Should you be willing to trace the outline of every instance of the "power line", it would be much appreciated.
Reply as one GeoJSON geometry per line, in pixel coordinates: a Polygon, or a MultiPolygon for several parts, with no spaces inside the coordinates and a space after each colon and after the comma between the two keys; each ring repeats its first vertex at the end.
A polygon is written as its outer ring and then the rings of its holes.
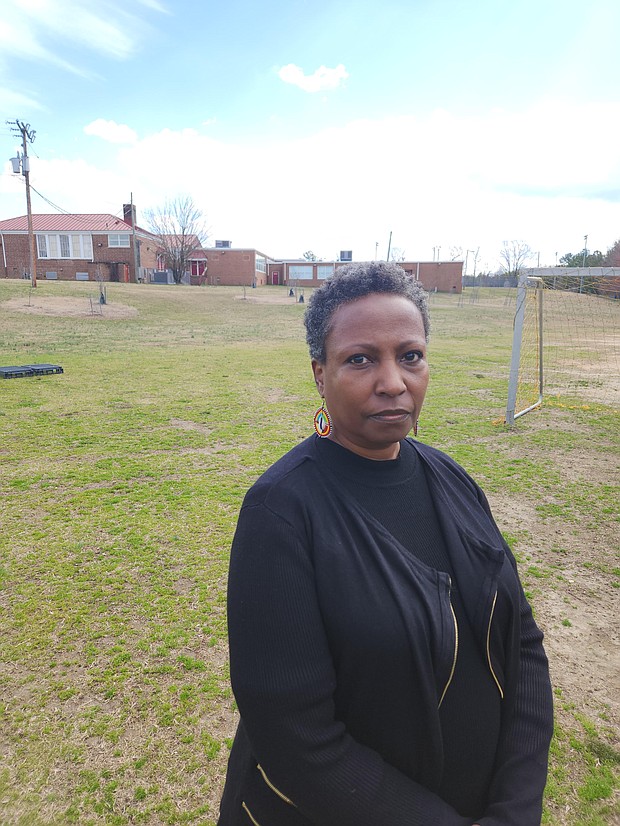
{"type": "Polygon", "coordinates": [[[38,196],[56,211],[62,214],[73,214],[72,211],[66,209],[56,204],[49,199],[36,189],[31,182],[30,189],[35,192],[38,196]]]}
{"type": "Polygon", "coordinates": [[[50,206],[58,212],[64,214],[73,214],[72,212],[61,207],[54,203],[41,193],[31,184],[31,189],[44,201],[50,206]]]}

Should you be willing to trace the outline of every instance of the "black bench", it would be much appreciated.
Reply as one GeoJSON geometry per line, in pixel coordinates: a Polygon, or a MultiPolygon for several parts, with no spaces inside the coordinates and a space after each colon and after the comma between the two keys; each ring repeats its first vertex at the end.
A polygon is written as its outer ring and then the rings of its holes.
{"type": "Polygon", "coordinates": [[[62,367],[58,365],[48,364],[32,364],[30,365],[16,366],[0,367],[0,378],[6,379],[24,377],[59,374],[64,372],[62,367]]]}

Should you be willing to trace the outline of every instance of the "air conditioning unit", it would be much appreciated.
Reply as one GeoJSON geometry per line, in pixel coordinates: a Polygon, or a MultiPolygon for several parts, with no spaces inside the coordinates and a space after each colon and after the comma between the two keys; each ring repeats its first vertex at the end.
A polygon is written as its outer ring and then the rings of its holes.
{"type": "Polygon", "coordinates": [[[340,252],[340,256],[339,258],[340,262],[351,262],[352,260],[352,251],[350,250],[341,250],[340,252]]]}
{"type": "Polygon", "coordinates": [[[218,248],[231,248],[231,241],[229,240],[216,240],[215,243],[215,247],[218,248]]]}

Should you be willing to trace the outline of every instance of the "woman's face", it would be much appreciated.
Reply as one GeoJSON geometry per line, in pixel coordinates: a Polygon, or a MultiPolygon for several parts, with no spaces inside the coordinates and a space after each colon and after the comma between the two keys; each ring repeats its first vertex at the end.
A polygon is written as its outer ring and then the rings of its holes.
{"type": "Polygon", "coordinates": [[[426,342],[422,314],[410,300],[398,295],[377,293],[343,304],[333,313],[331,329],[325,342],[326,358],[324,364],[313,360],[312,368],[319,393],[325,400],[332,422],[331,438],[352,451],[368,458],[381,460],[397,458],[400,442],[414,426],[420,414],[429,379],[426,342]]]}

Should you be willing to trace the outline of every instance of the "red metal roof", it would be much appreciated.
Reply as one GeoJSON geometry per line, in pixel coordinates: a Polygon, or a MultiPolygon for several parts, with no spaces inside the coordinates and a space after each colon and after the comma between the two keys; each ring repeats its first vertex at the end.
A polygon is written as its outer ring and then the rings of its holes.
{"type": "MultiPolygon", "coordinates": [[[[121,219],[111,214],[34,214],[33,219],[33,228],[35,232],[125,232],[131,229],[130,225],[121,219]]],[[[27,232],[28,228],[27,221],[27,216],[21,216],[0,221],[0,232],[27,232]]]]}

